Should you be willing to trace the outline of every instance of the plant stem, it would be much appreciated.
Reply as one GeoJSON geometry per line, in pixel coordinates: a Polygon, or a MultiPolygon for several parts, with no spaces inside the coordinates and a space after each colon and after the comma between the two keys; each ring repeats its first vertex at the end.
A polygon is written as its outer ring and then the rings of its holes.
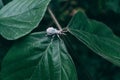
{"type": "Polygon", "coordinates": [[[58,28],[58,29],[62,31],[62,28],[55,16],[50,8],[48,8],[48,11],[51,16],[51,17],[55,23],[58,28]]]}

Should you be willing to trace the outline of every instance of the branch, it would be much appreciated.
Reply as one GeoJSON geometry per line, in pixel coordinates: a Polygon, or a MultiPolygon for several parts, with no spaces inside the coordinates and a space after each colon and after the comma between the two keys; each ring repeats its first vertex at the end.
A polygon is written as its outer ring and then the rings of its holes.
{"type": "Polygon", "coordinates": [[[62,28],[55,16],[50,8],[48,8],[48,11],[51,16],[51,17],[55,23],[58,28],[58,29],[62,31],[62,28]]]}

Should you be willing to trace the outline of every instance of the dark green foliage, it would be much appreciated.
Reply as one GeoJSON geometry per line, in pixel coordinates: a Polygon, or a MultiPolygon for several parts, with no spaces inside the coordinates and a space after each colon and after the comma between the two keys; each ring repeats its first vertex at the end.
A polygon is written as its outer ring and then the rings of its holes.
{"type": "Polygon", "coordinates": [[[5,5],[11,1],[13,0],[2,0],[4,5],[5,5]]]}
{"type": "Polygon", "coordinates": [[[3,80],[25,80],[23,79],[37,80],[41,79],[42,80],[49,80],[47,79],[54,80],[77,80],[76,74],[73,73],[76,73],[75,66],[74,66],[72,61],[67,51],[63,42],[58,39],[53,39],[52,42],[50,38],[45,36],[47,34],[44,32],[42,33],[38,33],[32,34],[23,39],[19,40],[19,42],[16,42],[13,46],[9,51],[4,60],[2,66],[2,74],[3,80]]]}
{"type": "Polygon", "coordinates": [[[2,0],[0,0],[0,10],[3,6],[3,4],[2,0]]]}
{"type": "Polygon", "coordinates": [[[120,36],[120,0],[0,0],[0,36],[0,80],[120,80],[120,42],[120,38],[117,36],[120,36]],[[65,30],[67,30],[66,35],[58,35],[60,36],[55,35],[55,37],[51,36],[46,36],[47,32],[43,32],[50,26],[57,27],[51,17],[48,13],[48,10],[45,15],[48,3],[60,23],[65,30]]]}
{"type": "Polygon", "coordinates": [[[82,42],[88,47],[99,55],[108,60],[118,65],[119,66],[120,66],[120,62],[119,61],[120,57],[119,53],[120,55],[120,38],[116,37],[108,27],[102,23],[92,20],[87,19],[87,17],[83,14],[85,13],[79,12],[73,17],[73,18],[69,24],[68,26],[69,32],[82,42]]]}

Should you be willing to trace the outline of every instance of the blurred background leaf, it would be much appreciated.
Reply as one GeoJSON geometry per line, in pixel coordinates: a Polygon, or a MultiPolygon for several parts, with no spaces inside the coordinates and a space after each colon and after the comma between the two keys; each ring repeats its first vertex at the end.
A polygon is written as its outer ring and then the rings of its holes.
{"type": "Polygon", "coordinates": [[[14,41],[9,41],[5,39],[0,36],[0,72],[1,70],[1,63],[4,57],[11,46],[14,41]]]}
{"type": "MultiPolygon", "coordinates": [[[[119,13],[120,15],[120,0],[104,0],[103,2],[105,2],[105,6],[108,11],[110,11],[110,10],[116,13],[119,13]]],[[[101,0],[101,2],[103,1],[101,0]]]]}
{"type": "Polygon", "coordinates": [[[11,1],[13,0],[2,0],[4,4],[5,5],[11,1]]]}
{"type": "Polygon", "coordinates": [[[3,6],[3,4],[2,0],[0,0],[0,10],[3,6]]]}

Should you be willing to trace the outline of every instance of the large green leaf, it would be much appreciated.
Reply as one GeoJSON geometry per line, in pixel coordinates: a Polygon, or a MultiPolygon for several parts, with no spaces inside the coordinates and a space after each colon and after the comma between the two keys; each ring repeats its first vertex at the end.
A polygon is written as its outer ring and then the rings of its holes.
{"type": "Polygon", "coordinates": [[[17,39],[29,33],[35,28],[36,28],[43,17],[45,13],[47,6],[50,1],[51,0],[13,0],[0,10],[0,34],[5,38],[11,40],[17,39]]]}
{"type": "Polygon", "coordinates": [[[104,58],[114,63],[114,64],[118,64],[116,65],[120,66],[120,39],[114,35],[112,31],[104,24],[100,22],[93,20],[89,20],[83,12],[78,12],[73,18],[69,24],[68,27],[69,32],[82,42],[88,47],[96,53],[103,57],[104,58]]]}
{"type": "Polygon", "coordinates": [[[35,33],[31,35],[21,39],[22,40],[18,40],[8,52],[8,53],[4,59],[3,61],[2,68],[2,80],[77,80],[76,72],[75,67],[71,58],[68,53],[64,44],[63,41],[60,40],[56,38],[55,37],[52,41],[49,37],[45,36],[46,35],[43,31],[43,33],[35,33]]]}

